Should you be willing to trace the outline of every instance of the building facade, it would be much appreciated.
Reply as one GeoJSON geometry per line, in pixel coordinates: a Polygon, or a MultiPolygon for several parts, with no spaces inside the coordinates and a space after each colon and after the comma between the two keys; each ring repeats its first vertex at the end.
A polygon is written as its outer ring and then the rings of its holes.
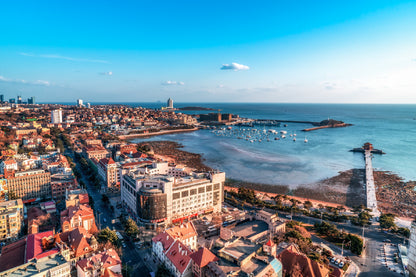
{"type": "Polygon", "coordinates": [[[214,212],[221,212],[221,207],[224,195],[225,172],[198,174],[182,178],[177,178],[167,175],[151,175],[135,174],[135,172],[130,172],[121,176],[121,199],[123,204],[135,218],[145,223],[155,224],[160,223],[173,223],[182,221],[202,214],[214,212]],[[162,211],[162,206],[165,211],[162,211]]]}
{"type": "Polygon", "coordinates": [[[410,233],[411,235],[410,236],[408,252],[408,259],[409,259],[408,263],[408,267],[409,275],[413,277],[416,276],[416,223],[414,220],[411,225],[410,233]]]}
{"type": "Polygon", "coordinates": [[[51,198],[51,177],[50,173],[43,170],[32,170],[15,173],[14,175],[8,177],[7,181],[9,193],[13,193],[16,198],[21,198],[24,200],[40,198],[44,198],[46,199],[51,198]]]}
{"type": "Polygon", "coordinates": [[[22,228],[24,217],[24,208],[23,203],[21,199],[13,200],[2,202],[0,202],[0,241],[17,238],[22,228]]]}
{"type": "Polygon", "coordinates": [[[63,122],[62,115],[62,110],[60,109],[56,110],[52,110],[51,113],[51,123],[54,124],[59,124],[63,122]]]}

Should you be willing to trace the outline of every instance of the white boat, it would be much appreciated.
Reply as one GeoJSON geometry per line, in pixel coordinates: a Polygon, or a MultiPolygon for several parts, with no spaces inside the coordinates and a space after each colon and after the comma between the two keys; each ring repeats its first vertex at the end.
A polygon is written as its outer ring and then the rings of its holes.
{"type": "Polygon", "coordinates": [[[307,143],[308,141],[306,137],[305,136],[304,143],[307,143]]]}
{"type": "Polygon", "coordinates": [[[282,135],[281,138],[283,138],[283,139],[287,137],[284,135],[282,135]]]}
{"type": "Polygon", "coordinates": [[[295,136],[293,139],[294,143],[296,140],[295,136]]]}
{"type": "Polygon", "coordinates": [[[295,133],[292,135],[296,137],[296,133],[295,133]]]}
{"type": "Polygon", "coordinates": [[[281,130],[283,131],[280,131],[281,134],[287,134],[287,131],[281,130]]]}
{"type": "Polygon", "coordinates": [[[276,140],[280,140],[280,138],[278,137],[273,138],[276,140]]]}

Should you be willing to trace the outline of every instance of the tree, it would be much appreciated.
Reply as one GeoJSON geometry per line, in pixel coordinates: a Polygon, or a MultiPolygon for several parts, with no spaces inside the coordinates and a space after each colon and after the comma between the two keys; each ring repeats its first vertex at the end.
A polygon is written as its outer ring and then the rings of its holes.
{"type": "Polygon", "coordinates": [[[100,231],[97,236],[97,240],[101,243],[105,243],[109,242],[113,244],[115,247],[119,248],[120,246],[120,241],[117,236],[115,231],[110,230],[107,226],[106,228],[100,231]]]}
{"type": "Polygon", "coordinates": [[[125,223],[125,231],[127,235],[134,238],[138,236],[136,235],[139,235],[140,231],[135,221],[129,217],[125,223]]]}
{"type": "Polygon", "coordinates": [[[366,210],[364,210],[360,212],[358,216],[358,223],[360,226],[369,225],[370,225],[370,220],[372,219],[372,215],[366,210]]]}
{"type": "Polygon", "coordinates": [[[349,239],[351,243],[350,245],[350,249],[352,253],[359,255],[361,255],[361,254],[363,250],[363,243],[362,239],[355,235],[349,234],[348,234],[347,238],[349,239]]]}
{"type": "Polygon", "coordinates": [[[311,202],[312,201],[306,200],[308,201],[305,201],[303,205],[305,209],[309,210],[313,205],[311,202]]]}
{"type": "Polygon", "coordinates": [[[158,265],[157,271],[155,276],[158,277],[171,277],[172,275],[169,271],[165,265],[165,263],[164,265],[163,263],[158,265]]]}
{"type": "Polygon", "coordinates": [[[396,225],[394,221],[395,217],[395,215],[390,213],[386,214],[383,214],[381,215],[379,220],[380,224],[380,227],[384,229],[390,230],[391,229],[396,229],[397,226],[396,225]]]}

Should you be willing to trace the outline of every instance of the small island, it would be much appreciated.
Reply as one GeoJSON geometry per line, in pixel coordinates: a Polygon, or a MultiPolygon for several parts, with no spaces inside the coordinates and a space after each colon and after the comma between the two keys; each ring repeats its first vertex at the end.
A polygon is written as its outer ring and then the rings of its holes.
{"type": "Polygon", "coordinates": [[[352,124],[344,123],[343,121],[339,121],[332,119],[328,119],[320,122],[313,123],[314,127],[315,125],[316,127],[304,129],[302,131],[308,132],[320,129],[331,128],[345,127],[352,126],[352,124]]]}

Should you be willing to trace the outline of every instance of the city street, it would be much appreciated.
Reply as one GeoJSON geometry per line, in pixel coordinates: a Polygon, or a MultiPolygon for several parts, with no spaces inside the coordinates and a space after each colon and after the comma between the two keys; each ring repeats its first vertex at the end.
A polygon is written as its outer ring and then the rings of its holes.
{"type": "Polygon", "coordinates": [[[124,239],[124,243],[126,247],[122,247],[122,257],[123,266],[127,264],[126,268],[130,276],[149,276],[150,272],[156,269],[144,261],[145,252],[139,251],[134,243],[127,239],[127,235],[125,234],[122,226],[120,223],[112,224],[112,220],[115,219],[112,212],[102,200],[102,194],[93,186],[89,182],[81,168],[75,160],[74,155],[70,151],[66,151],[65,154],[70,156],[76,164],[77,170],[81,173],[82,179],[86,186],[87,191],[94,201],[94,209],[97,227],[97,228],[102,229],[108,227],[113,230],[120,232],[124,239]],[[140,271],[140,275],[136,274],[140,271]]]}

